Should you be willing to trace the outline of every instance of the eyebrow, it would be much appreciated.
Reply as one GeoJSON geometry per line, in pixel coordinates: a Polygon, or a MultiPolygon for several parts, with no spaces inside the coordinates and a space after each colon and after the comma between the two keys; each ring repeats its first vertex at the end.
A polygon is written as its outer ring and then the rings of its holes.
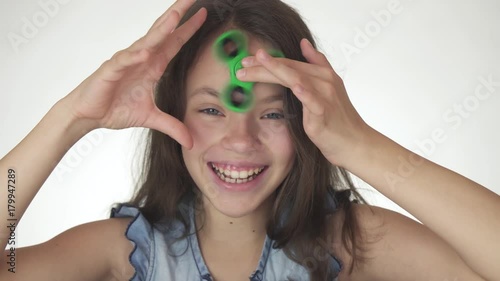
{"type": "Polygon", "coordinates": [[[220,93],[211,88],[207,87],[201,87],[192,92],[191,96],[190,94],[190,98],[191,98],[197,95],[202,94],[206,94],[216,97],[214,98],[219,98],[220,93]]]}
{"type": "MultiPolygon", "coordinates": [[[[192,92],[190,96],[190,98],[200,94],[206,94],[212,96],[216,98],[219,98],[220,94],[219,92],[212,88],[206,87],[201,87],[192,92]]],[[[284,92],[280,92],[276,94],[274,94],[263,99],[261,102],[266,103],[271,103],[277,101],[283,101],[284,97],[284,92]]]]}

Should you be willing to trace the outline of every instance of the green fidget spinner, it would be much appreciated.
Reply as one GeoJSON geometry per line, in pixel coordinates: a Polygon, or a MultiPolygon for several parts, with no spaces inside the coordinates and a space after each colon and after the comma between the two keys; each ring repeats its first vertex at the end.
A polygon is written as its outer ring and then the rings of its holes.
{"type": "MultiPolygon", "coordinates": [[[[250,56],[248,49],[248,41],[246,36],[239,30],[231,30],[222,34],[215,42],[213,48],[217,57],[227,64],[230,74],[230,82],[224,89],[220,97],[224,105],[229,109],[236,112],[245,112],[251,109],[254,103],[254,95],[252,91],[255,82],[248,82],[240,81],[236,76],[236,72],[243,67],[241,61],[246,57],[250,56]]],[[[267,52],[274,57],[284,57],[284,55],[281,51],[275,50],[271,50],[267,52]]]]}

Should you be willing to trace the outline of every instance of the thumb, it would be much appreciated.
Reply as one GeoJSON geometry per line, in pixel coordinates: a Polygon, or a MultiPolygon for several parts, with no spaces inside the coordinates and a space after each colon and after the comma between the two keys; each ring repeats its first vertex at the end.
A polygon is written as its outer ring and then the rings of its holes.
{"type": "Polygon", "coordinates": [[[156,107],[151,114],[144,124],[144,128],[145,127],[159,131],[169,136],[175,140],[180,144],[188,149],[191,149],[193,145],[193,140],[191,135],[187,127],[180,121],[174,117],[170,115],[165,113],[156,107]]]}

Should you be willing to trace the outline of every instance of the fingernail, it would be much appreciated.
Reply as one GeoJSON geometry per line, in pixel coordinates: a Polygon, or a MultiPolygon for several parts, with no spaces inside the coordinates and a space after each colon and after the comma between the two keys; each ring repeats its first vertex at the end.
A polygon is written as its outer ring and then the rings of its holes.
{"type": "Polygon", "coordinates": [[[242,65],[245,67],[248,67],[249,66],[253,63],[253,59],[249,57],[246,58],[245,57],[242,61],[242,65]]]}
{"type": "Polygon", "coordinates": [[[236,72],[237,77],[242,78],[246,75],[246,71],[245,69],[241,69],[236,72]]]}
{"type": "Polygon", "coordinates": [[[306,40],[307,43],[310,47],[314,48],[314,47],[311,42],[307,39],[306,40]]]}

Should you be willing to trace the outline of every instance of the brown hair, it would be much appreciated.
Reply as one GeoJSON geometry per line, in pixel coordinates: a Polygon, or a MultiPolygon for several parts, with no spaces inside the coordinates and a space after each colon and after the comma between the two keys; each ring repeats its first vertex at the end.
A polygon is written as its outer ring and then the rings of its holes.
{"type": "MultiPolygon", "coordinates": [[[[306,267],[310,273],[310,279],[315,281],[332,280],[336,273],[332,271],[327,260],[317,258],[314,251],[318,245],[327,251],[321,241],[331,241],[331,223],[330,216],[335,210],[331,208],[332,199],[344,213],[341,241],[354,260],[350,267],[351,272],[355,263],[361,261],[361,240],[358,223],[350,201],[353,197],[361,202],[366,203],[355,189],[348,173],[342,168],[332,165],[306,135],[302,122],[302,105],[289,89],[286,89],[284,107],[287,125],[295,148],[296,157],[291,171],[276,191],[276,198],[267,231],[269,237],[274,240],[274,247],[282,248],[289,258],[306,267]],[[310,258],[314,259],[313,267],[310,258]]],[[[287,58],[305,62],[299,44],[302,38],[306,38],[315,46],[312,35],[298,13],[292,8],[278,0],[200,0],[195,2],[181,21],[180,26],[203,6],[208,10],[207,20],[200,29],[183,47],[170,63],[158,83],[156,91],[156,104],[163,111],[183,121],[186,104],[186,80],[189,69],[194,65],[202,48],[207,46],[210,39],[230,28],[240,29],[282,51],[287,58]]],[[[193,202],[197,197],[197,189],[183,161],[181,146],[168,136],[151,129],[148,133],[141,177],[138,183],[139,189],[130,203],[139,207],[144,216],[153,224],[179,220],[189,229],[189,221],[186,215],[185,202],[193,202]]]]}

